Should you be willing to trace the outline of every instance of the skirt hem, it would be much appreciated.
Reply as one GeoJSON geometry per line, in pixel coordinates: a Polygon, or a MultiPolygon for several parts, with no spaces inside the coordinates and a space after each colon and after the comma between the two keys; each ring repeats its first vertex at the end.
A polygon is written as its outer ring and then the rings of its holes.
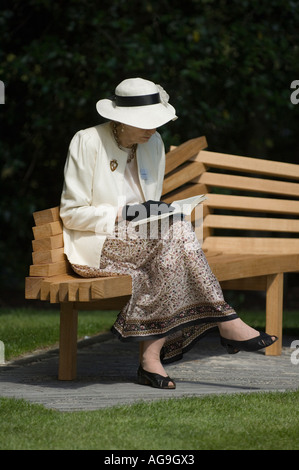
{"type": "Polygon", "coordinates": [[[168,337],[174,333],[197,325],[210,324],[205,331],[203,331],[196,336],[187,344],[181,348],[179,348],[180,353],[176,354],[174,351],[172,357],[166,357],[164,360],[165,353],[164,347],[162,348],[161,355],[161,361],[165,364],[177,361],[182,359],[184,354],[188,351],[201,339],[209,333],[217,329],[215,323],[229,321],[238,318],[238,316],[235,312],[231,314],[226,316],[213,317],[209,317],[202,319],[198,319],[183,323],[172,328],[165,332],[147,335],[141,335],[139,334],[135,336],[130,335],[126,337],[122,336],[120,332],[116,329],[114,325],[112,326],[111,331],[120,341],[125,342],[142,342],[142,341],[158,339],[164,337],[168,337]]]}
{"type": "Polygon", "coordinates": [[[138,334],[134,335],[123,336],[119,331],[114,325],[111,327],[111,331],[120,341],[125,342],[138,342],[147,340],[158,339],[162,337],[166,337],[178,331],[191,326],[208,323],[213,323],[229,321],[238,318],[238,316],[235,312],[225,316],[213,317],[200,318],[195,320],[187,321],[160,333],[150,334],[146,334],[142,335],[139,331],[138,334]]]}
{"type": "Polygon", "coordinates": [[[217,330],[217,326],[211,326],[213,327],[209,328],[194,339],[187,346],[183,347],[181,352],[178,354],[170,358],[164,359],[163,354],[163,350],[162,348],[161,361],[164,364],[169,364],[183,359],[184,354],[191,350],[195,344],[205,337],[209,334],[217,330]]]}

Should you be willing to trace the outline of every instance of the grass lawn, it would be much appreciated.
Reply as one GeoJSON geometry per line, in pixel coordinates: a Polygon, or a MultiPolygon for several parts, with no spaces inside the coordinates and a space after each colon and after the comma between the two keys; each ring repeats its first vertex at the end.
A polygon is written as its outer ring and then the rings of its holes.
{"type": "MultiPolygon", "coordinates": [[[[299,390],[285,393],[256,393],[174,399],[144,403],[85,412],[62,412],[47,409],[40,405],[31,404],[23,400],[0,398],[0,450],[33,449],[59,449],[144,450],[164,450],[281,449],[299,450],[299,390]]],[[[59,314],[58,310],[0,309],[0,339],[5,343],[6,353],[6,360],[36,349],[56,344],[59,337],[59,314]]],[[[109,330],[116,316],[116,312],[80,312],[78,338],[109,330]]],[[[264,329],[265,317],[264,312],[248,312],[239,316],[257,329],[264,329]]],[[[284,312],[284,331],[295,335],[299,333],[297,312],[284,312]]]]}
{"type": "MultiPolygon", "coordinates": [[[[5,349],[5,359],[9,360],[25,353],[31,352],[37,349],[44,348],[58,344],[59,340],[59,320],[60,314],[58,309],[54,310],[39,310],[27,308],[12,309],[0,308],[0,340],[4,341],[5,349]]],[[[111,311],[96,312],[92,311],[80,312],[78,318],[78,338],[80,339],[86,336],[91,336],[101,332],[109,331],[118,313],[111,311]]]]}
{"type": "Polygon", "coordinates": [[[265,450],[299,450],[299,391],[285,393],[263,393],[211,396],[200,398],[192,398],[172,399],[148,403],[141,403],[95,411],[63,413],[47,409],[39,405],[33,405],[21,400],[0,399],[0,449],[5,450],[31,449],[104,450],[265,450]]]}

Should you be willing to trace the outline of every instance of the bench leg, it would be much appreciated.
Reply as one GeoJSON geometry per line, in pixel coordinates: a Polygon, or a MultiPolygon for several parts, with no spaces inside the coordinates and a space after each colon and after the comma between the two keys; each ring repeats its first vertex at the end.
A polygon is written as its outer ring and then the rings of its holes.
{"type": "Polygon", "coordinates": [[[72,380],[76,378],[77,368],[77,336],[78,314],[77,310],[75,310],[72,302],[60,303],[60,337],[59,360],[59,365],[58,380],[72,380]]]}
{"type": "Polygon", "coordinates": [[[265,349],[267,355],[280,355],[282,350],[282,330],[283,308],[283,273],[276,274],[267,276],[266,306],[266,333],[271,334],[278,336],[278,341],[271,346],[265,349]]]}

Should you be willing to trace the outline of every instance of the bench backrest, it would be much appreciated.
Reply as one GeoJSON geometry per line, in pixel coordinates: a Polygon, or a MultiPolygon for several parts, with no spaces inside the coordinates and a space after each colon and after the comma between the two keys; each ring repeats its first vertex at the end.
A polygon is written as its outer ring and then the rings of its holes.
{"type": "Polygon", "coordinates": [[[196,194],[208,193],[208,200],[204,202],[203,249],[211,251],[222,251],[234,253],[299,253],[299,165],[253,158],[217,153],[201,149],[195,158],[170,173],[165,179],[166,201],[169,202],[173,197],[178,198],[189,197],[196,194]],[[170,186],[173,192],[167,191],[170,186]],[[183,179],[184,185],[180,186],[183,179]]]}

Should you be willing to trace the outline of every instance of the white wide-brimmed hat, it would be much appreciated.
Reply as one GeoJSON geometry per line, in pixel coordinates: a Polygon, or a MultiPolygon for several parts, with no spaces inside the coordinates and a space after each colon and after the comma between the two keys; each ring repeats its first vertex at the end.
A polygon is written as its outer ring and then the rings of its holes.
{"type": "Polygon", "coordinates": [[[99,100],[96,105],[97,112],[105,118],[125,124],[144,129],[154,129],[172,120],[177,119],[176,112],[173,106],[168,103],[169,96],[161,86],[147,80],[140,78],[131,78],[123,81],[115,88],[115,95],[107,99],[99,100]]]}

